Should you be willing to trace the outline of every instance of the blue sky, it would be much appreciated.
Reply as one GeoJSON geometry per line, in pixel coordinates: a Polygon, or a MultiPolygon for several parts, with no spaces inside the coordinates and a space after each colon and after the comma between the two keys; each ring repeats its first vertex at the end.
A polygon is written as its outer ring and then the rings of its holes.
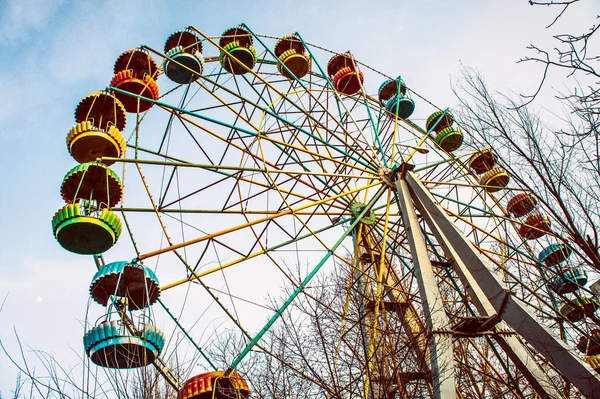
{"type": "MultiPolygon", "coordinates": [[[[136,1],[75,2],[54,0],[5,0],[0,3],[0,165],[3,185],[0,197],[2,237],[0,248],[0,298],[9,295],[0,317],[0,336],[14,352],[13,326],[27,345],[53,353],[71,363],[80,351],[81,323],[87,304],[88,283],[94,269],[91,261],[65,251],[55,242],[50,229],[51,216],[62,205],[59,190],[62,177],[74,164],[66,149],[65,136],[72,126],[75,106],[84,95],[108,85],[115,59],[123,51],[144,43],[160,50],[169,34],[190,24],[209,34],[218,35],[229,27],[245,21],[256,33],[281,36],[297,30],[308,41],[338,52],[350,49],[358,60],[389,75],[402,75],[409,86],[434,103],[443,107],[458,103],[451,92],[450,79],[457,77],[460,63],[480,69],[494,89],[530,94],[537,86],[540,67],[515,63],[526,54],[525,46],[531,43],[546,45],[551,32],[543,29],[554,17],[555,9],[529,6],[526,0],[486,1],[328,1],[180,1],[176,2],[136,1]]],[[[583,3],[560,22],[565,25],[598,14],[598,6],[592,2],[583,3]]],[[[0,391],[5,393],[12,388],[14,373],[4,357],[0,357],[0,391]]],[[[380,82],[367,82],[367,89],[375,93],[380,82]]]]}

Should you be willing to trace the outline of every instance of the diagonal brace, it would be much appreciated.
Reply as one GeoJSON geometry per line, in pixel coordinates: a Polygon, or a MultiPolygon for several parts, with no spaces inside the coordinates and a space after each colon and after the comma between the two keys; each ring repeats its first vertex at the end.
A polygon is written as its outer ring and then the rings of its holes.
{"type": "Polygon", "coordinates": [[[439,206],[424,186],[412,172],[406,172],[406,181],[413,193],[413,199],[427,209],[454,250],[478,283],[481,289],[500,317],[519,334],[538,352],[555,366],[557,370],[561,373],[586,396],[593,397],[600,392],[600,380],[590,366],[572,352],[560,339],[539,323],[535,316],[527,308],[525,304],[509,292],[502,281],[489,269],[484,260],[477,250],[464,235],[461,231],[456,228],[448,216],[439,206]]]}
{"type": "MultiPolygon", "coordinates": [[[[504,291],[503,301],[499,304],[499,311],[496,310],[481,288],[478,282],[449,241],[448,237],[444,235],[429,209],[415,199],[415,205],[443,249],[447,258],[451,259],[451,265],[467,291],[472,302],[477,309],[480,315],[491,317],[488,325],[495,325],[510,295],[509,291],[504,291]]],[[[518,338],[514,335],[501,334],[509,329],[505,322],[501,321],[495,328],[496,333],[493,337],[521,371],[530,384],[542,398],[557,398],[562,396],[553,385],[549,377],[539,365],[536,360],[518,338]]]]}

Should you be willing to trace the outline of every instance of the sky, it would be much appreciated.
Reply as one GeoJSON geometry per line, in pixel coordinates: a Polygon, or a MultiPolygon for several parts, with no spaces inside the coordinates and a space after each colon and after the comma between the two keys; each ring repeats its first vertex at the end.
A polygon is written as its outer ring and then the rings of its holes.
{"type": "MultiPolygon", "coordinates": [[[[492,88],[505,92],[529,94],[536,90],[541,71],[539,65],[517,63],[527,53],[526,46],[533,43],[543,46],[551,45],[550,34],[577,21],[589,20],[600,11],[599,3],[592,1],[582,2],[550,30],[545,29],[556,14],[556,9],[529,6],[526,0],[395,1],[269,1],[261,0],[242,2],[205,1],[123,1],[3,0],[0,5],[0,167],[3,185],[0,197],[2,240],[0,246],[0,299],[6,298],[0,316],[0,337],[10,352],[18,355],[15,338],[15,330],[24,345],[51,353],[68,363],[76,360],[81,344],[81,325],[88,302],[88,287],[93,267],[92,261],[65,251],[55,241],[50,228],[50,219],[62,203],[59,191],[62,177],[74,164],[65,147],[65,135],[73,125],[73,109],[83,96],[107,85],[115,58],[123,51],[144,44],[160,49],[170,33],[190,25],[216,36],[229,27],[244,22],[257,33],[280,36],[297,31],[309,42],[340,52],[350,49],[358,60],[389,75],[401,74],[412,89],[439,106],[453,106],[458,102],[452,92],[451,81],[459,78],[461,65],[478,69],[492,88]]],[[[0,356],[0,392],[7,394],[14,385],[14,369],[4,356],[0,356]]],[[[564,89],[559,77],[554,76],[550,87],[544,93],[550,100],[553,90],[564,89]]],[[[376,92],[379,83],[372,83],[369,91],[376,92]]]]}

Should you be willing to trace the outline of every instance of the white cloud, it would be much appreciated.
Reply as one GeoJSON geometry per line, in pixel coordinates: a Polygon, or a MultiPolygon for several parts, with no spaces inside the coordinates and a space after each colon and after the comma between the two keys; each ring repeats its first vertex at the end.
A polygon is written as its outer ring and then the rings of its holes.
{"type": "Polygon", "coordinates": [[[47,26],[53,21],[58,11],[65,2],[62,0],[54,0],[50,1],[42,0],[7,0],[4,6],[3,15],[0,19],[0,44],[16,45],[27,42],[33,32],[41,30],[47,26]]]}

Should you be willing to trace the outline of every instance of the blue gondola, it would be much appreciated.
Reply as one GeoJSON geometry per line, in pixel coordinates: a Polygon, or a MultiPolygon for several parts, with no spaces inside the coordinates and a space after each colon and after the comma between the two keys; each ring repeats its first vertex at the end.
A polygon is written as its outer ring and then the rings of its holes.
{"type": "Polygon", "coordinates": [[[142,367],[150,364],[156,360],[163,348],[165,339],[163,333],[152,325],[146,324],[143,330],[133,334],[125,327],[121,321],[107,321],[102,322],[87,332],[83,339],[86,352],[94,364],[104,367],[123,369],[142,367]]]}
{"type": "Polygon", "coordinates": [[[541,251],[538,257],[538,261],[543,264],[547,266],[554,266],[562,262],[568,258],[572,252],[570,248],[564,244],[560,243],[554,243],[541,251]]]}
{"type": "Polygon", "coordinates": [[[104,306],[108,306],[111,296],[125,298],[129,310],[135,310],[142,309],[155,303],[160,294],[160,289],[158,279],[152,270],[139,263],[121,261],[107,264],[100,269],[93,278],[90,287],[90,295],[95,301],[104,306]]]}
{"type": "Polygon", "coordinates": [[[585,286],[587,282],[587,274],[582,268],[576,267],[574,268],[568,268],[563,270],[558,273],[557,277],[552,280],[550,284],[550,288],[554,291],[560,294],[570,293],[575,291],[581,287],[585,286]]]}

